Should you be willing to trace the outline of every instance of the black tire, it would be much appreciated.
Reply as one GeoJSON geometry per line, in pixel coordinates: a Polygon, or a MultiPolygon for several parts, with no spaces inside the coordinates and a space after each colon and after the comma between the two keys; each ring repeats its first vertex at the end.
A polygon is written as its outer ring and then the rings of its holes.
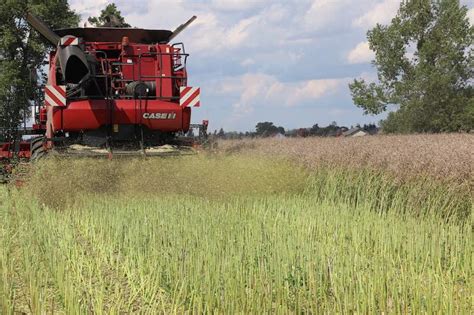
{"type": "Polygon", "coordinates": [[[0,184],[6,184],[8,181],[8,177],[6,172],[3,168],[3,166],[0,166],[0,184]]]}
{"type": "Polygon", "coordinates": [[[33,139],[31,142],[30,151],[31,149],[31,162],[35,162],[41,159],[46,155],[46,151],[43,145],[44,141],[44,137],[40,137],[33,139]]]}

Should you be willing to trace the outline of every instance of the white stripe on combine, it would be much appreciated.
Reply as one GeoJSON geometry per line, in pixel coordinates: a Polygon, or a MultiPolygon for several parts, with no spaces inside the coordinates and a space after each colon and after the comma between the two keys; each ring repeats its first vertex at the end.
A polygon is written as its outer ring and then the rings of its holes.
{"type": "MultiPolygon", "coordinates": [[[[51,86],[47,87],[49,91],[53,93],[59,101],[63,102],[65,103],[61,105],[65,105],[66,101],[66,98],[62,95],[59,92],[55,87],[51,86]]],[[[59,85],[58,88],[62,89],[59,85]]]]}
{"type": "Polygon", "coordinates": [[[200,97],[201,96],[197,95],[188,106],[188,107],[192,107],[196,106],[196,104],[200,101],[200,97]]]}
{"type": "Polygon", "coordinates": [[[186,95],[181,98],[180,103],[181,104],[185,104],[190,97],[195,93],[198,88],[196,87],[194,87],[190,89],[186,95]]]}
{"type": "Polygon", "coordinates": [[[65,37],[61,38],[61,43],[59,44],[64,45],[66,45],[66,43],[72,39],[74,39],[69,43],[67,45],[78,45],[79,43],[79,39],[76,37],[68,36],[70,37],[65,37]]]}
{"type": "Polygon", "coordinates": [[[49,95],[45,94],[45,100],[52,106],[61,106],[57,104],[49,95]]]}

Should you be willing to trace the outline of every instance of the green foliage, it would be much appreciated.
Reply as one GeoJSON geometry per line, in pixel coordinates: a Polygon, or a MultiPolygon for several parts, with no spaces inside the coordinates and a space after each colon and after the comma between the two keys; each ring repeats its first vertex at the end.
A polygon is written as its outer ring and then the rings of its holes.
{"type": "Polygon", "coordinates": [[[90,23],[96,27],[118,27],[116,28],[125,27],[132,27],[127,23],[126,23],[124,18],[121,14],[117,7],[114,3],[109,4],[103,9],[98,17],[88,17],[89,24],[90,23]]]}
{"type": "Polygon", "coordinates": [[[0,76],[0,127],[11,129],[16,128],[26,115],[30,114],[29,108],[31,100],[38,102],[43,98],[40,84],[44,83],[44,74],[42,66],[46,65],[45,58],[51,47],[48,41],[35,31],[31,27],[25,20],[25,13],[29,11],[44,20],[52,29],[77,26],[80,17],[70,9],[67,1],[39,0],[32,1],[22,0],[5,0],[0,3],[0,63],[1,67],[0,76]]]}
{"type": "Polygon", "coordinates": [[[311,178],[298,167],[284,161],[238,155],[229,157],[195,157],[149,161],[109,161],[85,160],[61,163],[46,161],[30,184],[21,191],[0,189],[0,310],[2,314],[25,313],[64,313],[68,314],[123,313],[310,314],[385,313],[469,313],[471,308],[472,238],[472,214],[464,215],[460,222],[448,213],[473,206],[471,199],[457,198],[455,188],[437,186],[432,180],[397,183],[384,174],[367,170],[319,169],[311,178]],[[62,196],[72,201],[51,207],[44,202],[62,196]]]}
{"type": "Polygon", "coordinates": [[[77,160],[52,158],[36,165],[36,170],[28,184],[28,189],[44,204],[59,209],[73,203],[84,194],[123,195],[146,196],[185,194],[217,199],[227,198],[235,196],[250,196],[266,194],[285,194],[302,192],[307,185],[308,174],[301,168],[296,167],[286,161],[277,159],[269,161],[264,159],[243,156],[239,157],[230,156],[209,158],[201,156],[189,156],[180,158],[144,160],[140,159],[106,161],[108,160],[86,159],[77,160]],[[42,187],[56,186],[54,194],[42,187]]]}
{"type": "Polygon", "coordinates": [[[309,130],[309,134],[313,136],[325,137],[334,136],[341,134],[346,127],[336,125],[338,124],[334,120],[331,124],[325,127],[321,127],[317,124],[313,125],[309,130]]]}
{"type": "Polygon", "coordinates": [[[472,85],[474,74],[474,27],[469,24],[466,7],[460,5],[458,0],[427,1],[411,1],[402,2],[397,15],[388,26],[378,25],[368,32],[369,47],[375,52],[374,64],[378,73],[378,83],[368,83],[361,79],[349,84],[355,105],[363,109],[366,114],[379,114],[386,111],[389,105],[397,105],[399,110],[390,114],[382,126],[385,132],[448,132],[474,129],[474,89],[472,85]]]}
{"type": "Polygon", "coordinates": [[[285,134],[285,130],[282,126],[278,127],[273,124],[273,122],[258,122],[256,126],[256,134],[257,136],[266,137],[274,135],[278,133],[283,134],[285,134]]]}
{"type": "Polygon", "coordinates": [[[93,195],[109,197],[118,196],[130,196],[146,198],[150,196],[189,195],[215,200],[226,200],[238,197],[257,197],[273,195],[296,195],[308,193],[320,199],[335,202],[342,200],[353,207],[363,202],[367,208],[377,212],[395,211],[399,214],[409,214],[415,216],[426,216],[461,222],[470,216],[472,203],[469,188],[464,185],[440,183],[429,176],[422,176],[402,182],[384,172],[366,168],[356,170],[352,168],[319,166],[311,172],[282,158],[265,158],[235,151],[221,156],[190,156],[178,158],[145,160],[141,159],[123,160],[71,159],[49,158],[35,165],[35,171],[28,181],[25,190],[46,206],[59,210],[67,208],[86,195],[93,195]],[[55,187],[54,194],[43,187],[55,187]]]}

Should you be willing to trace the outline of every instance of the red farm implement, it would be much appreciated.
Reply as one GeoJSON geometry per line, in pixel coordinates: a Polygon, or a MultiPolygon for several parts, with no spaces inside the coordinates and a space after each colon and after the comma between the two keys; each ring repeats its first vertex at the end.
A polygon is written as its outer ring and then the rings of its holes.
{"type": "Polygon", "coordinates": [[[200,88],[188,85],[187,60],[189,56],[182,43],[170,43],[173,39],[195,20],[195,16],[174,31],[164,30],[150,30],[135,28],[77,28],[53,30],[35,16],[28,13],[26,18],[30,25],[48,40],[53,48],[49,55],[48,77],[44,89],[44,102],[34,109],[34,121],[27,133],[32,137],[28,140],[14,140],[0,145],[0,159],[4,165],[1,172],[6,173],[12,160],[35,160],[51,152],[58,154],[114,157],[120,155],[164,155],[158,148],[164,145],[180,148],[199,145],[207,142],[207,120],[200,124],[191,124],[191,110],[200,106],[200,88]],[[190,129],[198,130],[199,137],[189,138],[190,129]]]}

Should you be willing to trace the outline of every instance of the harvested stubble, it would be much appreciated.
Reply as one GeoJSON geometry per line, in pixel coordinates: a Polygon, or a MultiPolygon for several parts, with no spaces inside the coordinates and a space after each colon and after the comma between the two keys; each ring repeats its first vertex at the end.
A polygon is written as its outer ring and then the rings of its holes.
{"type": "Polygon", "coordinates": [[[7,314],[15,312],[38,313],[122,313],[126,312],[157,313],[434,313],[467,313],[471,312],[472,272],[472,199],[459,199],[449,186],[433,181],[412,179],[396,183],[393,176],[367,168],[317,167],[310,171],[285,160],[241,154],[236,156],[192,157],[147,161],[46,161],[23,190],[0,191],[0,312],[7,314]],[[40,184],[53,190],[39,189],[40,184]]]}

